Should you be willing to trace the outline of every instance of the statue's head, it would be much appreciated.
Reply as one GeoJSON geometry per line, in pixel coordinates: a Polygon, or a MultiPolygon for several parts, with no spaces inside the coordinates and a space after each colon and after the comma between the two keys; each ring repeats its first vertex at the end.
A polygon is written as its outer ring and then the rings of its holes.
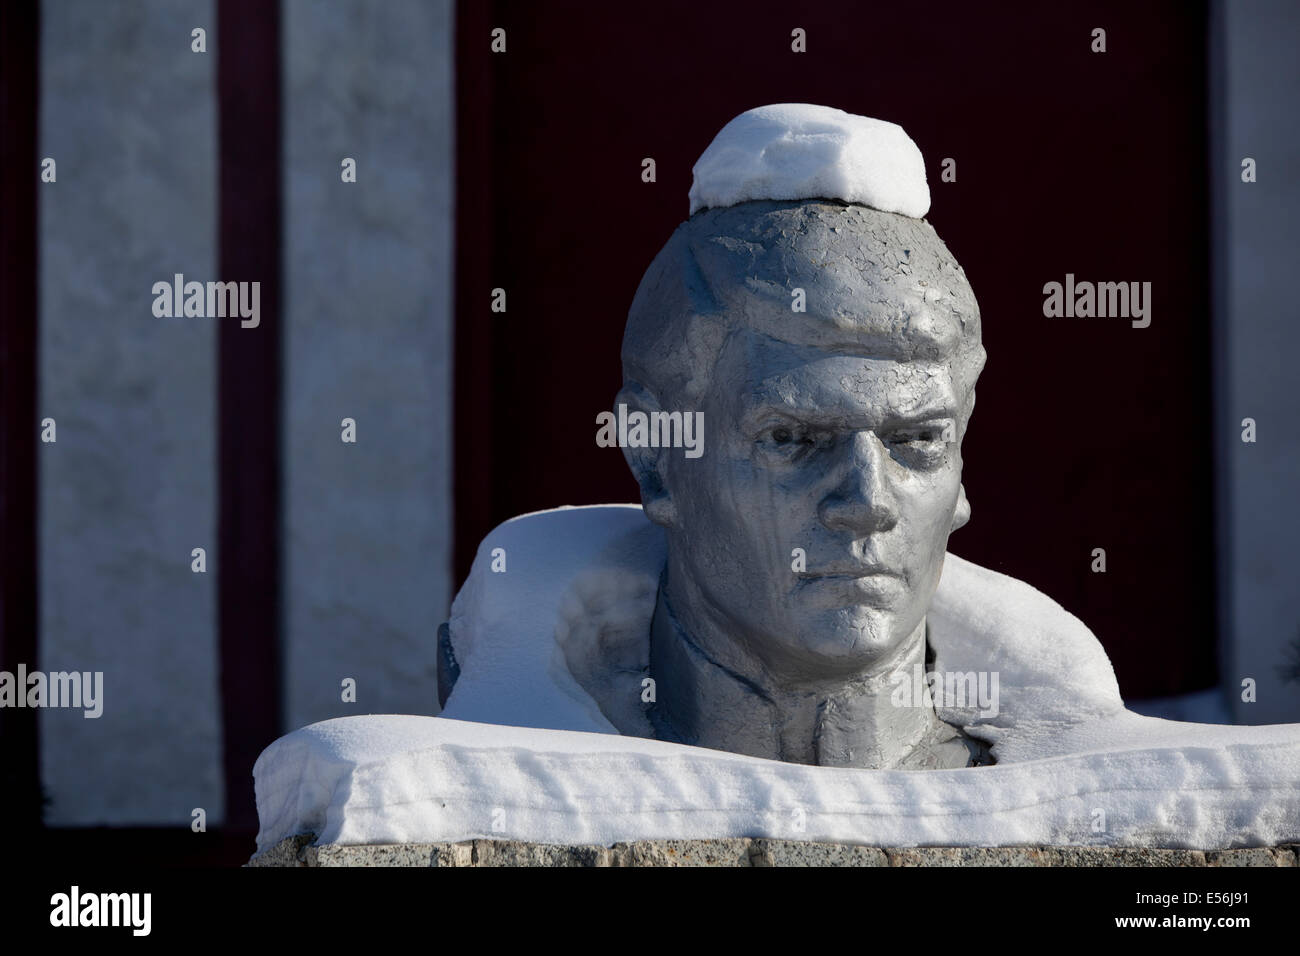
{"type": "MultiPolygon", "coordinates": [[[[793,684],[841,678],[885,664],[921,627],[941,573],[948,535],[970,518],[961,482],[961,444],[974,404],[974,384],[984,362],[978,305],[962,270],[927,221],[834,200],[764,200],[705,209],[681,224],[647,270],[630,310],[622,351],[625,382],[617,400],[633,410],[703,412],[704,442],[700,457],[687,457],[680,448],[624,448],[648,517],[665,529],[668,543],[667,592],[671,609],[689,632],[725,633],[733,651],[761,661],[771,674],[793,684]]],[[[729,648],[709,648],[725,665],[729,648]]]]}

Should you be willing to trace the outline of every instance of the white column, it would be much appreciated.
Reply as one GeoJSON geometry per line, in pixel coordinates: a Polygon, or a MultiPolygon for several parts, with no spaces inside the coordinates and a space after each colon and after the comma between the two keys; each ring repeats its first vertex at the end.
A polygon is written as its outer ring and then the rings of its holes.
{"type": "Polygon", "coordinates": [[[56,160],[57,182],[40,185],[40,416],[56,419],[57,443],[40,445],[40,669],[104,672],[103,716],[86,720],[81,710],[44,710],[40,721],[42,776],[48,798],[46,821],[56,825],[190,824],[192,808],[203,807],[212,825],[223,813],[215,622],[215,320],[154,317],[151,286],[178,273],[202,281],[216,278],[215,17],[211,0],[136,0],[130,3],[59,0],[42,4],[40,153],[56,160]],[[191,30],[206,28],[208,53],[191,52],[191,30]],[[191,572],[191,550],[206,548],[208,573],[191,572]]]}
{"type": "Polygon", "coordinates": [[[1284,0],[1220,3],[1213,8],[1211,36],[1215,120],[1210,173],[1215,205],[1214,233],[1217,423],[1214,445],[1222,478],[1220,532],[1227,534],[1219,558],[1224,646],[1221,658],[1224,683],[1238,723],[1300,722],[1300,674],[1288,682],[1282,672],[1289,664],[1300,672],[1300,321],[1295,283],[1300,246],[1300,130],[1296,123],[1296,98],[1300,85],[1300,7],[1284,0]],[[1257,442],[1242,443],[1242,419],[1256,421],[1257,442]],[[1256,681],[1257,703],[1241,701],[1244,678],[1256,681]],[[1242,161],[1255,159],[1257,182],[1242,182],[1242,161]]]}
{"type": "Polygon", "coordinates": [[[450,602],[453,132],[453,3],[410,0],[284,0],[285,51],[285,411],[286,717],[290,728],[331,717],[375,713],[436,714],[436,630],[450,602]],[[342,442],[343,419],[355,420],[356,443],[342,442]],[[356,182],[342,182],[343,160],[356,160],[356,182]],[[343,702],[341,683],[356,680],[356,703],[343,702]]]}

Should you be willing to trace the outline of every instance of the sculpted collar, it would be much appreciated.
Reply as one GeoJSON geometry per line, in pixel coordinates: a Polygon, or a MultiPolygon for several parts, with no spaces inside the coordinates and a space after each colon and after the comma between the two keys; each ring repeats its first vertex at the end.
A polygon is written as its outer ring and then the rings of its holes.
{"type": "Polygon", "coordinates": [[[649,674],[655,681],[656,700],[647,713],[659,739],[784,761],[827,766],[871,768],[932,769],[991,762],[976,743],[939,719],[932,706],[896,706],[891,699],[898,670],[910,676],[914,665],[926,660],[927,641],[917,641],[895,668],[883,674],[851,681],[833,693],[771,690],[711,660],[684,632],[668,605],[661,586],[651,626],[649,674]]]}

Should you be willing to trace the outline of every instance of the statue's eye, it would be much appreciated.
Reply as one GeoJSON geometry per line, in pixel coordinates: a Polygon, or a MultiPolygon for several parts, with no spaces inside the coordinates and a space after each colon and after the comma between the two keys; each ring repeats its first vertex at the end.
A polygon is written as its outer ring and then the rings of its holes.
{"type": "Polygon", "coordinates": [[[887,442],[894,457],[912,466],[926,467],[935,465],[943,461],[946,453],[949,434],[947,429],[938,425],[929,425],[895,432],[888,437],[887,442]]]}
{"type": "Polygon", "coordinates": [[[820,438],[819,434],[811,429],[795,425],[776,425],[767,429],[760,438],[765,442],[788,450],[803,447],[811,447],[817,444],[820,438]]]}
{"type": "Polygon", "coordinates": [[[778,456],[782,461],[795,461],[814,451],[820,446],[826,443],[828,436],[812,428],[796,424],[775,424],[764,429],[758,436],[757,445],[767,453],[778,456]]]}
{"type": "Polygon", "coordinates": [[[891,439],[891,444],[902,445],[920,449],[943,444],[940,434],[936,431],[923,430],[915,432],[895,434],[891,439]]]}

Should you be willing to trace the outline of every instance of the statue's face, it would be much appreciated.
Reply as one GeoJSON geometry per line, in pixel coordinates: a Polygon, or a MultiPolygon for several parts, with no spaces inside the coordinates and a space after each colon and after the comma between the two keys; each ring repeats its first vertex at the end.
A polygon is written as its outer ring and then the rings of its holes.
{"type": "Polygon", "coordinates": [[[640,385],[620,394],[650,407],[703,413],[703,455],[690,459],[676,449],[624,449],[641,487],[646,514],[668,531],[667,605],[710,658],[756,679],[755,658],[781,683],[811,685],[886,668],[919,632],[940,576],[948,533],[968,515],[961,489],[960,439],[973,405],[974,380],[983,364],[978,304],[963,272],[928,222],[859,206],[811,200],[750,202],[699,213],[677,230],[651,265],[634,299],[624,343],[625,381],[640,385]]]}
{"type": "Polygon", "coordinates": [[[680,572],[691,595],[687,615],[708,614],[714,625],[784,679],[812,681],[859,672],[885,661],[917,631],[936,589],[960,491],[960,396],[945,362],[864,357],[784,342],[752,330],[741,330],[727,339],[702,400],[706,441],[702,458],[672,457],[668,482],[676,516],[671,540],[670,580],[680,572]]]}

